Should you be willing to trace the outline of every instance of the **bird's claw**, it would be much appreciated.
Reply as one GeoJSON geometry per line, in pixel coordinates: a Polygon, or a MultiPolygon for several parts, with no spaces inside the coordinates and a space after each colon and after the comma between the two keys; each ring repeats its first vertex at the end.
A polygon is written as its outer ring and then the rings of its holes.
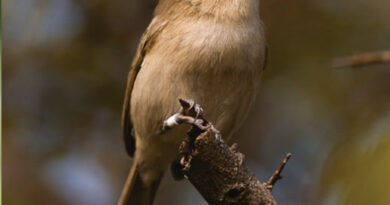
{"type": "Polygon", "coordinates": [[[164,122],[161,131],[164,132],[173,128],[174,127],[184,123],[196,126],[200,129],[205,130],[210,126],[206,125],[203,124],[205,124],[203,119],[197,119],[193,117],[189,116],[185,116],[180,113],[176,113],[170,117],[165,121],[164,122]]]}
{"type": "Polygon", "coordinates": [[[174,127],[184,123],[196,126],[201,130],[205,130],[209,128],[208,123],[207,121],[203,119],[202,115],[203,111],[202,107],[198,104],[196,104],[194,100],[190,99],[189,100],[179,99],[179,101],[182,107],[180,112],[173,115],[166,120],[165,120],[161,129],[161,132],[164,132],[174,127]]]}
{"type": "Polygon", "coordinates": [[[183,115],[190,116],[194,117],[196,119],[201,118],[199,117],[203,114],[203,110],[202,107],[198,104],[192,99],[181,99],[180,97],[179,101],[182,107],[182,109],[181,111],[183,115]]]}

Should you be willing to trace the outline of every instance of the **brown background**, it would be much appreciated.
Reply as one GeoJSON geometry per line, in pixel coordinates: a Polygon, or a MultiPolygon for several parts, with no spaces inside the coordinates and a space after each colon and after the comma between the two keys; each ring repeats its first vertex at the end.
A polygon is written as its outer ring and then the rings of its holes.
{"type": "MultiPolygon", "coordinates": [[[[6,0],[2,4],[3,33],[3,203],[9,205],[51,204],[100,205],[115,204],[132,161],[126,156],[120,132],[120,115],[128,68],[140,36],[150,20],[155,1],[149,0],[6,0]]],[[[331,59],[362,52],[390,49],[390,0],[341,0],[337,1],[321,0],[261,0],[261,14],[266,26],[269,49],[269,62],[257,100],[243,128],[241,137],[233,140],[239,143],[240,150],[246,155],[247,163],[260,179],[267,180],[286,152],[292,152],[293,156],[284,173],[285,178],[277,184],[274,193],[280,204],[386,204],[390,199],[388,189],[390,182],[390,65],[371,66],[358,69],[343,68],[335,69],[330,66],[331,59]]],[[[187,182],[173,182],[168,173],[157,196],[157,204],[205,204],[194,188],[187,182]]]]}

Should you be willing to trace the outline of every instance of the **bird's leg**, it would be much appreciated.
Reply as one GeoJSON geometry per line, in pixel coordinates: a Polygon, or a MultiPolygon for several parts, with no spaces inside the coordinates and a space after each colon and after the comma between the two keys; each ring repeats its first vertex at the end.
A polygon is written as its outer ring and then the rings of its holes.
{"type": "Polygon", "coordinates": [[[208,128],[208,122],[204,120],[202,116],[203,110],[200,105],[195,103],[195,101],[191,99],[189,100],[179,99],[179,101],[182,107],[180,111],[180,112],[177,113],[168,118],[163,124],[161,131],[164,132],[174,127],[184,123],[196,126],[200,129],[204,130],[208,128]]]}
{"type": "Polygon", "coordinates": [[[189,116],[184,116],[184,115],[180,113],[176,113],[170,117],[163,123],[162,130],[164,132],[173,128],[181,124],[188,124],[196,126],[201,129],[204,130],[208,128],[208,126],[206,125],[204,125],[204,120],[202,119],[197,119],[193,117],[189,116]]]}
{"type": "Polygon", "coordinates": [[[176,126],[179,125],[180,117],[181,119],[182,115],[181,113],[177,113],[173,115],[166,120],[165,120],[163,124],[162,129],[163,132],[167,130],[171,129],[176,126]]]}

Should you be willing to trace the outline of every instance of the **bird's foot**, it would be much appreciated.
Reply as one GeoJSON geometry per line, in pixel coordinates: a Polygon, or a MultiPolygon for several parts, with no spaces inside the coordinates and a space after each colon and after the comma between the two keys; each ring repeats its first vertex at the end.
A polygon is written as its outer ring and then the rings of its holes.
{"type": "Polygon", "coordinates": [[[203,114],[203,110],[201,106],[194,101],[193,99],[189,99],[185,100],[186,99],[179,98],[179,101],[182,107],[181,112],[182,114],[186,116],[190,116],[197,119],[197,118],[201,118],[202,114],[203,114]]]}
{"type": "Polygon", "coordinates": [[[209,127],[206,125],[204,125],[204,120],[202,119],[197,119],[193,117],[189,116],[184,116],[184,115],[180,113],[176,113],[170,117],[163,123],[162,130],[164,132],[173,128],[181,124],[188,124],[196,126],[203,130],[207,129],[209,127]]]}
{"type": "Polygon", "coordinates": [[[208,125],[209,123],[205,120],[204,120],[202,116],[203,110],[200,105],[195,103],[195,101],[191,99],[189,100],[179,99],[179,101],[182,107],[179,113],[177,113],[168,118],[163,124],[161,131],[164,132],[184,123],[196,126],[200,129],[205,130],[209,127],[208,125]]]}
{"type": "Polygon", "coordinates": [[[179,122],[181,117],[182,117],[182,114],[181,113],[177,113],[173,115],[166,120],[164,122],[162,127],[162,131],[165,131],[171,129],[176,126],[180,124],[179,122]]]}

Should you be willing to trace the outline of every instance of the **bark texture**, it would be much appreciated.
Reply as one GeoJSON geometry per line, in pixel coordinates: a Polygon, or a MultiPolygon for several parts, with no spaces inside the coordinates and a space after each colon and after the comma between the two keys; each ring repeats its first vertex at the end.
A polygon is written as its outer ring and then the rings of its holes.
{"type": "Polygon", "coordinates": [[[272,205],[277,204],[270,192],[278,179],[281,179],[281,173],[291,154],[287,154],[279,167],[267,183],[261,183],[245,165],[244,160],[244,155],[237,150],[237,143],[230,147],[224,142],[219,131],[215,129],[212,124],[203,118],[203,109],[192,100],[179,99],[182,109],[177,113],[165,121],[162,130],[163,132],[173,128],[182,124],[189,124],[193,126],[188,133],[189,137],[184,140],[180,146],[179,151],[182,156],[180,164],[172,166],[172,170],[175,175],[181,175],[188,179],[195,187],[209,204],[216,205],[272,205]]]}
{"type": "Polygon", "coordinates": [[[217,205],[228,204],[246,204],[250,205],[271,204],[277,204],[266,184],[261,183],[249,170],[245,165],[244,160],[244,155],[237,151],[237,146],[228,147],[226,143],[222,140],[221,135],[214,129],[210,125],[206,130],[202,130],[195,126],[188,134],[189,138],[183,142],[180,148],[180,152],[183,156],[181,160],[184,175],[196,188],[209,204],[217,205]]]}

